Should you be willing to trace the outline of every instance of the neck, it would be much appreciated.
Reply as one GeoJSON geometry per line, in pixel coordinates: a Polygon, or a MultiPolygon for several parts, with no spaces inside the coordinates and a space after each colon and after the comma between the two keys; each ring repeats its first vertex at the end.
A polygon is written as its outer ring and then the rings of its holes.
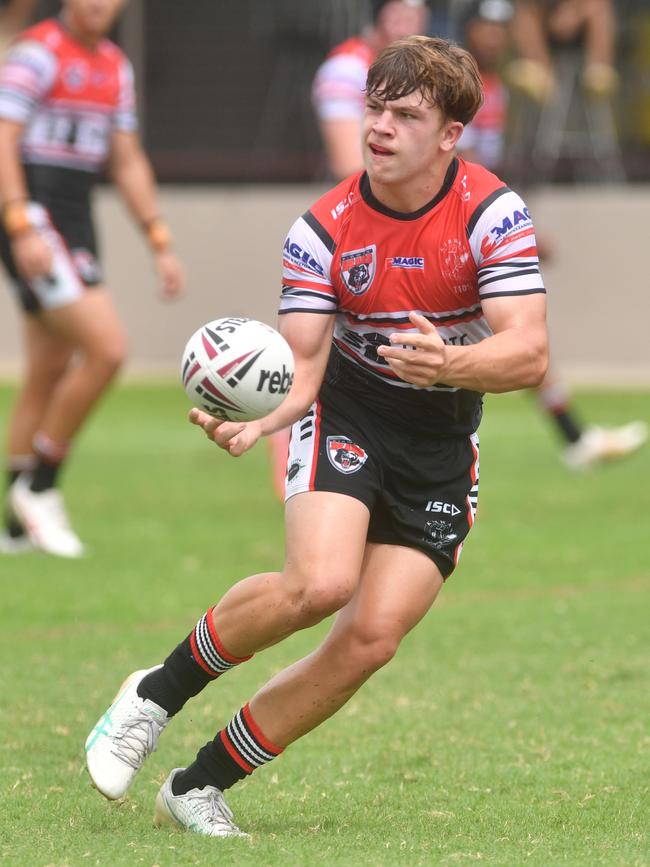
{"type": "Polygon", "coordinates": [[[436,197],[441,191],[446,179],[447,173],[455,155],[452,151],[446,158],[432,166],[429,174],[425,177],[419,176],[411,181],[402,181],[393,183],[383,183],[369,177],[370,186],[373,196],[386,208],[404,214],[413,213],[424,207],[436,197]]]}

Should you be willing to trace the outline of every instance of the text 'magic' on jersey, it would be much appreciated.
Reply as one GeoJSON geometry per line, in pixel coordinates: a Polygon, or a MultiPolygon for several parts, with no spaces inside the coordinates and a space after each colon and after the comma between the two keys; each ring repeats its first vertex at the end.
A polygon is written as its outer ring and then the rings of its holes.
{"type": "Polygon", "coordinates": [[[279,313],[302,312],[335,314],[334,347],[327,375],[385,417],[422,426],[444,436],[467,435],[475,430],[481,418],[482,394],[439,384],[423,389],[401,380],[376,351],[395,331],[414,331],[408,316],[411,311],[419,312],[435,325],[447,345],[472,345],[492,335],[481,305],[484,299],[546,292],[540,273],[533,224],[524,201],[484,167],[455,158],[437,197],[415,213],[405,214],[391,211],[374,198],[364,171],[339,183],[293,224],[285,242],[283,258],[283,287],[279,313]]]}

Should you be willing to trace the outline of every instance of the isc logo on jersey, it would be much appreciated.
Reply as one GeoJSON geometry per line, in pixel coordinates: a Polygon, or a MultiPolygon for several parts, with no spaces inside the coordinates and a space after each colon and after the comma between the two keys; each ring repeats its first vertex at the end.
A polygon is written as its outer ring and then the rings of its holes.
{"type": "Polygon", "coordinates": [[[303,250],[299,245],[287,238],[284,247],[285,256],[289,260],[288,264],[296,265],[310,271],[315,274],[322,277],[324,273],[322,266],[313,258],[309,252],[303,250]]]}

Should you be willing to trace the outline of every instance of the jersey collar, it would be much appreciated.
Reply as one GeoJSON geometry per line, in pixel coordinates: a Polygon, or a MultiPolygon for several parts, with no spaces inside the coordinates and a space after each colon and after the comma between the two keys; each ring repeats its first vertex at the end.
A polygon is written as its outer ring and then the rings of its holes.
{"type": "Polygon", "coordinates": [[[458,170],[458,159],[454,157],[447,171],[442,185],[435,197],[419,209],[413,212],[404,213],[390,209],[377,200],[372,192],[368,176],[365,170],[360,180],[360,192],[363,199],[369,207],[386,216],[403,221],[409,221],[416,220],[430,211],[447,195],[456,177],[458,170]]]}

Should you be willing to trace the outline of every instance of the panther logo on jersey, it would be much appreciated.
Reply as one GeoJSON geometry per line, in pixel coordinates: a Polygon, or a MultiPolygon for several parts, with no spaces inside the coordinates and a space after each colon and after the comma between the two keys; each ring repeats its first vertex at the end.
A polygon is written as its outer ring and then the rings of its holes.
{"type": "Polygon", "coordinates": [[[328,457],[332,466],[340,472],[347,474],[351,474],[358,471],[366,461],[368,456],[364,449],[352,442],[349,438],[342,436],[329,436],[326,445],[328,457]]]}
{"type": "Polygon", "coordinates": [[[363,249],[343,253],[340,258],[341,277],[348,291],[357,296],[365,293],[369,288],[374,278],[376,270],[376,245],[372,245],[363,249]]]}

